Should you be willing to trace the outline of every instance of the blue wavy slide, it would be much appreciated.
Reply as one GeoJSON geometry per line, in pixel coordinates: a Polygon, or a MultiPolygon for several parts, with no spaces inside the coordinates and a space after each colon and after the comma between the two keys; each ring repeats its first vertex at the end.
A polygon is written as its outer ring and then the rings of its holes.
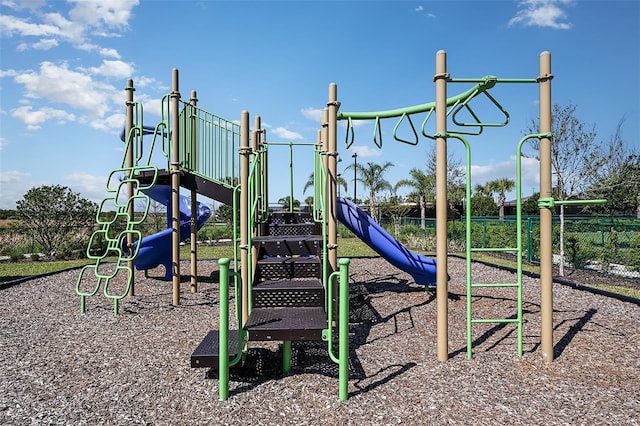
{"type": "MultiPolygon", "coordinates": [[[[138,254],[134,262],[135,268],[139,270],[143,270],[152,269],[160,265],[164,265],[165,269],[165,279],[172,279],[172,259],[171,250],[172,246],[171,211],[172,207],[171,196],[171,187],[167,185],[156,185],[148,190],[144,191],[149,197],[166,206],[167,212],[167,229],[152,235],[142,238],[138,254]]],[[[179,200],[180,220],[180,241],[182,241],[190,236],[191,228],[191,198],[181,195],[179,200]]],[[[203,203],[197,201],[197,207],[196,218],[197,228],[200,229],[211,215],[211,210],[203,203]]]]}
{"type": "Polygon", "coordinates": [[[337,197],[337,217],[348,229],[391,264],[399,269],[409,273],[417,284],[424,285],[434,285],[436,281],[436,261],[431,258],[411,252],[389,234],[365,212],[352,202],[343,198],[337,197]]]}

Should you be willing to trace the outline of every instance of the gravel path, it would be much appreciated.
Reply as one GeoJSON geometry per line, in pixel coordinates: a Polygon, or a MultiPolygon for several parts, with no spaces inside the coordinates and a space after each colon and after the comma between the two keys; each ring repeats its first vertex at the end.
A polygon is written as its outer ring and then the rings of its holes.
{"type": "MultiPolygon", "coordinates": [[[[410,277],[379,258],[351,260],[351,299],[352,360],[348,402],[338,401],[337,367],[328,360],[324,344],[294,345],[294,370],[287,377],[280,376],[278,345],[254,345],[245,367],[232,372],[229,401],[219,401],[216,372],[189,368],[189,356],[209,329],[216,328],[218,300],[216,262],[200,262],[201,291],[192,295],[184,282],[182,305],[171,307],[171,284],[138,274],[137,296],[121,301],[121,315],[113,317],[112,304],[101,295],[88,299],[86,315],[79,314],[80,302],[74,291],[78,270],[32,280],[0,290],[0,425],[40,424],[191,425],[231,424],[298,425],[343,424],[372,425],[395,424],[498,424],[640,425],[640,306],[556,285],[554,289],[555,362],[547,364],[540,358],[539,281],[525,277],[525,304],[524,357],[516,355],[516,333],[514,325],[485,324],[474,326],[474,357],[469,361],[466,356],[464,260],[450,258],[449,362],[436,361],[436,303],[432,296],[410,282],[410,277]]],[[[514,314],[514,290],[480,289],[474,295],[473,307],[478,317],[507,316],[514,314]]],[[[483,265],[473,265],[474,282],[513,282],[513,274],[483,265]]]]}

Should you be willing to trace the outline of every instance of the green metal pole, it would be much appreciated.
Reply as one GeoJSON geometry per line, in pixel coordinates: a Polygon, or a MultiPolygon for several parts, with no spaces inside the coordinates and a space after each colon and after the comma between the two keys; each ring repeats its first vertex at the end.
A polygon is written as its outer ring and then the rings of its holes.
{"type": "Polygon", "coordinates": [[[289,207],[289,211],[293,213],[293,151],[292,144],[290,141],[289,146],[290,168],[290,188],[289,207]]]}
{"type": "Polygon", "coordinates": [[[222,258],[218,260],[219,266],[220,313],[219,326],[219,400],[227,400],[229,391],[229,366],[228,343],[229,313],[229,270],[230,258],[222,258]]]}
{"type": "Polygon", "coordinates": [[[287,341],[283,341],[283,373],[288,374],[291,370],[291,341],[289,340],[285,340],[287,341]]]}
{"type": "Polygon", "coordinates": [[[527,221],[527,259],[529,263],[531,263],[533,259],[533,250],[532,229],[532,220],[530,216],[527,221]]]}
{"type": "Polygon", "coordinates": [[[349,274],[349,267],[350,259],[339,259],[340,277],[340,285],[339,330],[339,398],[342,402],[348,399],[349,361],[349,323],[348,319],[349,309],[349,284],[348,280],[349,274]]]}

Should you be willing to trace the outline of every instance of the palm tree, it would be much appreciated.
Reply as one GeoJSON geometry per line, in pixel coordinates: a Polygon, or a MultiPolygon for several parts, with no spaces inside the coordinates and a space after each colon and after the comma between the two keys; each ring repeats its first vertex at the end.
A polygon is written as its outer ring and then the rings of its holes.
{"type": "Polygon", "coordinates": [[[402,179],[396,183],[396,188],[407,186],[413,188],[413,191],[408,195],[407,199],[418,199],[419,201],[421,224],[421,228],[425,230],[426,207],[426,203],[435,201],[433,195],[435,191],[435,176],[427,174],[417,168],[413,168],[409,173],[412,179],[402,179]]]}
{"type": "MultiPolygon", "coordinates": [[[[307,189],[314,186],[314,174],[313,172],[309,175],[308,179],[303,188],[303,194],[306,193],[307,189]]],[[[339,175],[338,175],[336,181],[337,179],[337,185],[338,185],[343,188],[346,193],[347,189],[347,184],[346,180],[339,175]]]]}
{"type": "Polygon", "coordinates": [[[363,184],[363,186],[369,190],[369,202],[370,214],[372,218],[376,219],[376,209],[375,198],[377,193],[386,190],[393,190],[392,186],[388,181],[384,179],[384,173],[394,165],[390,162],[386,162],[382,165],[368,161],[365,166],[360,163],[356,164],[356,163],[349,165],[345,170],[356,168],[356,173],[360,176],[356,179],[363,184]]]}
{"type": "Polygon", "coordinates": [[[505,193],[512,190],[516,184],[513,180],[506,178],[501,178],[496,180],[491,181],[486,184],[486,188],[492,193],[496,192],[498,194],[498,198],[499,216],[501,220],[504,218],[504,207],[506,199],[505,193]]]}

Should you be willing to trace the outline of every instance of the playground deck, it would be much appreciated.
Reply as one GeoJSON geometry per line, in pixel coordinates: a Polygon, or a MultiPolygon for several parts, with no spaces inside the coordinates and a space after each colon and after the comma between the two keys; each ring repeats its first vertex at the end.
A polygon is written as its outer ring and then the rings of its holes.
{"type": "MultiPolygon", "coordinates": [[[[171,283],[137,274],[136,297],[122,299],[120,315],[114,318],[111,301],[98,297],[90,299],[86,315],[80,315],[74,286],[77,270],[32,280],[0,290],[0,424],[319,424],[515,424],[640,424],[640,306],[561,286],[555,285],[555,361],[548,365],[540,357],[539,280],[524,278],[524,357],[517,357],[514,325],[490,324],[474,326],[474,359],[466,358],[464,260],[450,258],[449,362],[436,361],[436,301],[411,281],[410,277],[379,258],[352,260],[350,269],[351,295],[350,328],[352,332],[349,401],[337,401],[337,366],[328,359],[325,345],[310,342],[294,344],[292,373],[281,379],[278,342],[255,343],[245,367],[231,372],[229,400],[218,402],[218,381],[204,369],[190,368],[190,355],[208,331],[216,326],[218,308],[217,262],[201,261],[199,272],[202,282],[199,293],[189,294],[189,283],[183,278],[182,305],[171,306],[171,283]]],[[[506,291],[486,288],[473,301],[478,313],[510,315],[516,300],[506,291]]],[[[509,278],[510,273],[481,265],[474,265],[474,276],[492,281],[509,278]]],[[[161,268],[151,271],[151,276],[164,276],[161,268]]]]}

